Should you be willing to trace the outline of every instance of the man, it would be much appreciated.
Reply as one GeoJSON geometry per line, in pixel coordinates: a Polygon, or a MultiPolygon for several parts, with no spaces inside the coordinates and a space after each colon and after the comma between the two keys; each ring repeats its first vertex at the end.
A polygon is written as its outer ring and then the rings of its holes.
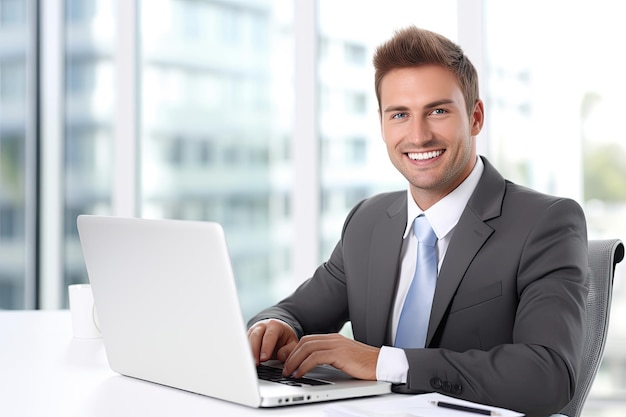
{"type": "Polygon", "coordinates": [[[252,319],[248,335],[256,363],[274,358],[284,361],[284,374],[300,377],[318,364],[330,364],[357,378],[388,381],[409,392],[439,392],[472,401],[518,410],[532,417],[558,412],[573,396],[581,352],[586,295],[587,253],[586,223],[581,207],[572,200],[545,195],[504,180],[489,162],[476,154],[476,138],[484,123],[484,104],[479,98],[477,72],[459,47],[444,37],[411,26],[396,33],[394,37],[377,49],[374,60],[381,130],[391,162],[408,179],[409,190],[378,195],[360,202],[347,216],[340,240],[330,257],[292,295],[252,319]],[[433,307],[410,318],[416,322],[425,315],[427,327],[420,345],[399,348],[400,323],[405,302],[409,304],[413,271],[421,267],[414,254],[423,250],[410,228],[425,217],[436,236],[436,287],[426,303],[433,307]],[[336,334],[346,321],[351,321],[354,340],[336,334]]]}

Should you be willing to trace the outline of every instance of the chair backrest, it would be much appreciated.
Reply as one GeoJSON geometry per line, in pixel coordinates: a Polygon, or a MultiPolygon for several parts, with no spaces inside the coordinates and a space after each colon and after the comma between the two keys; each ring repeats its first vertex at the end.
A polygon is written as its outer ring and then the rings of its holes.
{"type": "Polygon", "coordinates": [[[572,399],[560,413],[569,417],[580,417],[581,412],[600,365],[603,355],[607,335],[615,267],[624,257],[624,245],[618,238],[609,240],[589,240],[588,245],[589,273],[589,293],[587,299],[586,333],[584,341],[584,347],[581,366],[579,373],[576,390],[572,399]]]}

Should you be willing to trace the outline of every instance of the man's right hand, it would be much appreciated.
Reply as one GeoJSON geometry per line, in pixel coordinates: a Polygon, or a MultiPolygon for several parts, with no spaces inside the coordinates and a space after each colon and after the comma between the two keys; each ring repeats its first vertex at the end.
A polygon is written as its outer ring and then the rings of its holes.
{"type": "Polygon", "coordinates": [[[283,362],[287,359],[299,341],[293,328],[286,323],[278,320],[264,320],[254,324],[247,332],[249,341],[252,351],[253,357],[257,366],[262,362],[272,359],[277,359],[283,362]]]}

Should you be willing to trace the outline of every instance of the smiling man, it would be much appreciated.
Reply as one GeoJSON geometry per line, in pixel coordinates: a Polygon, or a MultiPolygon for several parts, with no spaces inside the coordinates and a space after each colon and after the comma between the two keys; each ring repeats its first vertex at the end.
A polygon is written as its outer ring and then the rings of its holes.
{"type": "Polygon", "coordinates": [[[483,124],[484,114],[482,101],[476,99],[468,113],[460,86],[452,72],[438,65],[423,65],[416,67],[393,69],[386,74],[380,85],[381,121],[382,134],[392,163],[409,181],[412,197],[422,210],[426,210],[450,193],[468,177],[476,162],[476,150],[475,137],[480,131],[483,124]]]}
{"type": "Polygon", "coordinates": [[[569,199],[545,195],[505,180],[487,160],[476,153],[476,137],[483,127],[485,108],[479,97],[477,72],[461,49],[443,36],[410,26],[376,49],[374,62],[381,131],[391,162],[408,181],[408,190],[376,195],[357,204],[346,218],[340,240],[331,255],[293,294],[251,319],[248,335],[256,363],[275,358],[284,362],[284,373],[299,377],[319,364],[330,364],[357,378],[391,381],[399,392],[438,392],[467,400],[518,410],[530,416],[544,416],[557,412],[568,403],[574,392],[582,346],[586,294],[587,254],[586,222],[580,205],[569,199]],[[354,341],[337,333],[348,320],[352,325],[354,341]]]}

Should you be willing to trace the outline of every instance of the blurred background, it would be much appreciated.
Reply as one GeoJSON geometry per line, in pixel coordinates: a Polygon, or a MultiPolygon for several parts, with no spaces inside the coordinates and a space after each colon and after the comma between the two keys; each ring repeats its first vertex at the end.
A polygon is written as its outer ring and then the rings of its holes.
{"type": "MultiPolygon", "coordinates": [[[[76,215],[83,213],[218,221],[225,227],[245,318],[291,292],[329,254],[338,239],[345,215],[356,202],[377,192],[407,188],[404,180],[390,164],[380,136],[371,60],[373,49],[399,28],[412,24],[438,32],[460,44],[478,68],[487,117],[478,148],[509,180],[540,190],[578,200],[587,213],[590,238],[626,238],[626,131],[623,127],[626,80],[622,74],[620,52],[626,33],[622,22],[626,6],[610,0],[437,0],[387,0],[383,1],[327,0],[0,0],[0,309],[55,309],[67,307],[67,285],[87,281],[76,229],[76,215]]],[[[584,416],[621,416],[626,408],[626,345],[624,266],[619,265],[616,274],[611,327],[604,361],[584,416]]]]}

